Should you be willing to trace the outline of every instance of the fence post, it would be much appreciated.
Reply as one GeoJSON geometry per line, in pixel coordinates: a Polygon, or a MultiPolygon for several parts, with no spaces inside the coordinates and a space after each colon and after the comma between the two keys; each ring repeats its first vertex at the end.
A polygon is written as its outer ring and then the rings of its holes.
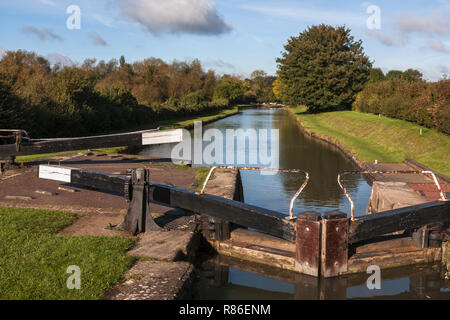
{"type": "Polygon", "coordinates": [[[215,231],[215,240],[218,241],[224,241],[230,239],[230,222],[220,219],[214,219],[215,231]]]}
{"type": "Polygon", "coordinates": [[[15,156],[7,156],[3,158],[0,158],[0,175],[1,175],[7,170],[11,168],[14,164],[15,160],[15,156]]]}
{"type": "Polygon", "coordinates": [[[305,212],[298,215],[296,227],[296,249],[295,270],[301,273],[317,277],[319,276],[320,266],[320,252],[321,230],[321,217],[319,213],[311,212],[305,212]]]}
{"type": "Polygon", "coordinates": [[[134,235],[144,232],[149,231],[162,230],[162,228],[158,226],[152,218],[149,206],[149,186],[150,170],[141,168],[135,170],[131,170],[131,201],[129,205],[128,211],[122,223],[115,228],[121,228],[126,230],[134,235]]]}
{"type": "Polygon", "coordinates": [[[349,220],[346,214],[339,211],[332,211],[324,214],[322,221],[321,261],[321,275],[325,278],[335,277],[348,271],[348,230],[349,220]]]}

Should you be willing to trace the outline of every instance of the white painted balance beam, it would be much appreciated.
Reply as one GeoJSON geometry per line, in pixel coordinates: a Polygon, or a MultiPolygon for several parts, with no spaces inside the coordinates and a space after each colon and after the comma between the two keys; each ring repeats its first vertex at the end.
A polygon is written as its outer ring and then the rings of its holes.
{"type": "Polygon", "coordinates": [[[142,145],[150,145],[165,144],[178,143],[183,141],[183,129],[173,129],[175,130],[152,131],[142,133],[142,145]]]}

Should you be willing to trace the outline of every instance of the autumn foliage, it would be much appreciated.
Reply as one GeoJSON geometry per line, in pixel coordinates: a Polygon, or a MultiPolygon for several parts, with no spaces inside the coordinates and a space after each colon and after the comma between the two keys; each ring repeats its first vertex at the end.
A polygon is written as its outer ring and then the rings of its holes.
{"type": "MultiPolygon", "coordinates": [[[[160,59],[152,58],[128,64],[122,56],[119,61],[114,59],[108,62],[88,58],[83,64],[63,68],[58,65],[51,66],[47,60],[34,53],[19,50],[7,52],[0,62],[0,128],[26,129],[32,136],[39,137],[83,135],[108,132],[143,126],[150,128],[159,121],[214,112],[234,104],[261,100],[259,91],[253,89],[268,76],[260,73],[252,79],[243,79],[232,76],[219,76],[212,70],[205,71],[198,60],[186,62],[175,61],[167,63],[160,59]]],[[[266,86],[272,87],[271,81],[266,86]]]]}
{"type": "Polygon", "coordinates": [[[410,121],[429,128],[433,128],[446,133],[450,135],[450,79],[444,79],[438,82],[412,81],[402,78],[395,78],[397,79],[386,80],[375,82],[368,85],[363,91],[359,93],[353,107],[357,111],[384,115],[390,117],[410,121]]]}

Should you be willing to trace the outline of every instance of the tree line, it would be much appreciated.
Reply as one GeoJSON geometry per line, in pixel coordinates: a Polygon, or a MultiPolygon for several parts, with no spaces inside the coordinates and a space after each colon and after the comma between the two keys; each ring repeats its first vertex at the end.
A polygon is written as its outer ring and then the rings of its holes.
{"type": "Polygon", "coordinates": [[[426,82],[423,78],[423,74],[419,71],[415,69],[409,69],[405,71],[397,70],[390,70],[385,74],[380,68],[373,68],[370,72],[369,81],[361,92],[358,93],[353,104],[353,110],[370,113],[379,114],[394,118],[416,123],[429,128],[433,128],[445,133],[450,134],[450,79],[443,78],[439,81],[433,82],[426,82]]]}
{"type": "Polygon", "coordinates": [[[13,128],[26,130],[34,137],[71,136],[101,133],[148,125],[149,129],[158,121],[211,113],[237,104],[269,101],[273,100],[272,84],[275,78],[269,76],[263,71],[257,70],[247,79],[231,75],[219,75],[213,70],[205,70],[198,60],[166,62],[155,57],[128,64],[123,56],[119,60],[113,59],[109,61],[87,59],[82,64],[70,66],[50,65],[49,61],[33,52],[19,51],[8,51],[0,61],[0,128],[13,128]]]}
{"type": "Polygon", "coordinates": [[[355,101],[352,108],[357,111],[384,115],[389,117],[413,122],[429,128],[433,128],[445,133],[450,134],[450,79],[445,79],[435,82],[427,82],[418,77],[411,79],[405,72],[401,73],[396,72],[394,77],[388,77],[389,73],[383,78],[373,82],[368,83],[362,91],[357,94],[355,101]]]}
{"type": "Polygon", "coordinates": [[[277,59],[278,67],[277,77],[273,84],[275,98],[290,106],[305,105],[311,113],[328,111],[347,110],[353,109],[357,111],[379,114],[412,122],[450,134],[450,80],[446,79],[436,82],[424,82],[422,73],[414,69],[409,69],[405,71],[392,70],[384,74],[380,68],[373,68],[373,63],[365,53],[361,40],[356,41],[351,34],[351,30],[344,26],[336,27],[322,24],[315,26],[311,26],[297,37],[291,37],[285,46],[281,57],[277,59]]]}

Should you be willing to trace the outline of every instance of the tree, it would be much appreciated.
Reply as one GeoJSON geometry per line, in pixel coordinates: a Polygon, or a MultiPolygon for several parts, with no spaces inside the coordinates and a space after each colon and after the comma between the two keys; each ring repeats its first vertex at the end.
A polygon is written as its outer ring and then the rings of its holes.
{"type": "Polygon", "coordinates": [[[251,100],[256,101],[261,103],[266,102],[275,101],[276,99],[273,93],[273,83],[276,78],[272,76],[267,75],[266,71],[260,70],[256,70],[252,72],[250,82],[250,88],[246,94],[251,100]]]}
{"type": "Polygon", "coordinates": [[[125,58],[123,55],[119,58],[121,59],[119,61],[120,67],[124,67],[126,63],[125,58]]]}
{"type": "Polygon", "coordinates": [[[390,70],[386,75],[386,79],[389,80],[398,79],[402,79],[403,77],[403,72],[399,70],[390,70]]]}
{"type": "Polygon", "coordinates": [[[245,90],[243,85],[240,80],[235,78],[224,75],[223,77],[216,86],[214,95],[214,99],[224,99],[228,100],[232,104],[240,103],[244,101],[245,94],[245,90]]]}
{"type": "Polygon", "coordinates": [[[423,81],[422,76],[423,78],[423,74],[419,71],[415,69],[409,69],[403,72],[403,78],[408,81],[423,81]]]}
{"type": "Polygon", "coordinates": [[[11,129],[22,128],[31,132],[32,126],[28,124],[33,120],[33,110],[29,105],[25,103],[12,92],[12,88],[4,79],[0,78],[0,128],[9,128],[11,129]]]}
{"type": "Polygon", "coordinates": [[[297,37],[291,37],[286,45],[282,57],[277,59],[278,67],[278,76],[281,82],[283,102],[290,105],[306,105],[310,111],[315,112],[328,109],[349,108],[354,100],[357,93],[362,90],[368,80],[372,65],[369,59],[364,53],[361,40],[357,41],[350,34],[350,30],[344,26],[336,28],[324,24],[310,27],[297,37]]]}
{"type": "Polygon", "coordinates": [[[282,101],[282,86],[281,82],[279,78],[275,78],[277,79],[273,82],[273,92],[274,96],[277,101],[282,101]]]}
{"type": "Polygon", "coordinates": [[[369,82],[372,83],[380,81],[385,80],[385,76],[383,72],[380,68],[372,68],[370,71],[370,77],[369,82]]]}

